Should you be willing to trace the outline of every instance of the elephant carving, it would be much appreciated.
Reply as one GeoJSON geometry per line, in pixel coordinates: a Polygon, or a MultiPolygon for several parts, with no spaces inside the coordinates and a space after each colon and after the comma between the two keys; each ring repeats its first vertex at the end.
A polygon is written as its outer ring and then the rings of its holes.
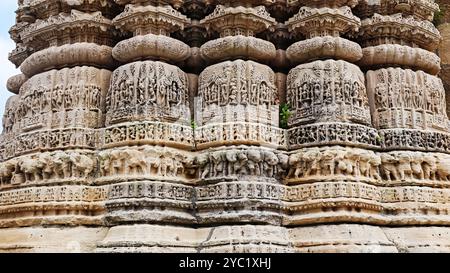
{"type": "Polygon", "coordinates": [[[450,173],[450,158],[448,157],[444,157],[446,158],[439,158],[437,164],[436,172],[439,179],[445,181],[449,181],[450,173]]]}
{"type": "Polygon", "coordinates": [[[399,179],[399,176],[396,164],[398,163],[398,160],[391,155],[387,154],[382,154],[381,156],[382,166],[381,164],[382,173],[384,176],[388,181],[397,180],[399,179]]]}
{"type": "Polygon", "coordinates": [[[131,150],[126,150],[122,152],[122,157],[127,160],[125,160],[126,165],[125,170],[127,174],[136,175],[140,175],[145,173],[147,169],[147,162],[146,157],[144,153],[140,151],[129,149],[131,150]]]}
{"type": "Polygon", "coordinates": [[[41,180],[43,179],[42,175],[42,171],[45,166],[45,162],[31,158],[27,157],[20,159],[18,165],[20,170],[24,173],[25,179],[27,182],[31,182],[41,180]]]}
{"type": "Polygon", "coordinates": [[[252,175],[261,175],[262,171],[261,170],[261,164],[263,161],[263,156],[259,150],[249,150],[247,155],[249,160],[248,167],[251,176],[252,175]]]}
{"type": "Polygon", "coordinates": [[[72,173],[77,176],[86,179],[92,174],[94,170],[96,165],[94,160],[88,156],[74,153],[70,155],[70,159],[72,164],[72,173]]]}
{"type": "Polygon", "coordinates": [[[11,160],[9,161],[0,163],[0,179],[1,185],[3,185],[10,184],[13,176],[16,171],[17,165],[18,164],[17,160],[11,160]]]}

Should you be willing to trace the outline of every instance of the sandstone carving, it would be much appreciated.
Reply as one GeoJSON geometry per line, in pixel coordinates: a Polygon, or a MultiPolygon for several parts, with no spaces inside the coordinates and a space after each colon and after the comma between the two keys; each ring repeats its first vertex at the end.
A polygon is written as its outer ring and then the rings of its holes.
{"type": "Polygon", "coordinates": [[[0,145],[0,251],[71,251],[73,242],[79,252],[351,252],[449,251],[450,201],[450,124],[447,114],[444,85],[439,77],[441,57],[435,52],[442,37],[431,21],[440,7],[432,0],[206,0],[18,0],[16,23],[9,31],[16,46],[8,58],[24,73],[8,79],[7,87],[14,95],[6,102],[0,145]]]}

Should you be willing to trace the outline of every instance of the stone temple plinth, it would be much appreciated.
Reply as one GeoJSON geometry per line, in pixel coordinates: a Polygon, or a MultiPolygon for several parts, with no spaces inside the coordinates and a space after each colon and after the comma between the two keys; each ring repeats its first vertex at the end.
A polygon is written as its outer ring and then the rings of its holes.
{"type": "Polygon", "coordinates": [[[447,114],[444,85],[439,76],[441,59],[436,53],[442,37],[431,21],[440,7],[432,0],[207,0],[18,0],[17,22],[9,31],[17,46],[8,57],[23,73],[8,80],[8,88],[13,94],[6,106],[0,143],[0,252],[301,252],[450,252],[450,125],[447,114]]]}

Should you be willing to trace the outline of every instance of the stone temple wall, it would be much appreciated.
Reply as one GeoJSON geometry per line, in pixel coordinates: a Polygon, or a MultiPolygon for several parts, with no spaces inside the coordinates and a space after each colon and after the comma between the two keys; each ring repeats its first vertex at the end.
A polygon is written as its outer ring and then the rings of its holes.
{"type": "Polygon", "coordinates": [[[8,89],[15,94],[7,103],[0,142],[0,251],[115,252],[365,252],[450,251],[450,135],[443,83],[438,76],[441,69],[440,58],[435,53],[443,37],[431,21],[439,6],[432,0],[144,0],[19,0],[16,23],[9,32],[17,47],[9,57],[24,73],[9,79],[8,89]]]}

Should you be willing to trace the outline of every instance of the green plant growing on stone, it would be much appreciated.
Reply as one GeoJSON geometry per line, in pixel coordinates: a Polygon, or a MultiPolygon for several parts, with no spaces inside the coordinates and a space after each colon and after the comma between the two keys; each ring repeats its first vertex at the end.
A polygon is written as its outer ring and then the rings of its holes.
{"type": "Polygon", "coordinates": [[[197,125],[195,121],[196,120],[191,120],[191,126],[193,130],[197,129],[197,125]]]}
{"type": "Polygon", "coordinates": [[[290,105],[286,104],[282,104],[280,108],[280,127],[284,129],[288,129],[288,123],[290,116],[291,118],[292,113],[290,109],[290,105]]]}
{"type": "Polygon", "coordinates": [[[440,10],[435,12],[433,22],[434,26],[436,26],[436,27],[443,23],[445,14],[445,10],[446,9],[442,8],[440,10]]]}

